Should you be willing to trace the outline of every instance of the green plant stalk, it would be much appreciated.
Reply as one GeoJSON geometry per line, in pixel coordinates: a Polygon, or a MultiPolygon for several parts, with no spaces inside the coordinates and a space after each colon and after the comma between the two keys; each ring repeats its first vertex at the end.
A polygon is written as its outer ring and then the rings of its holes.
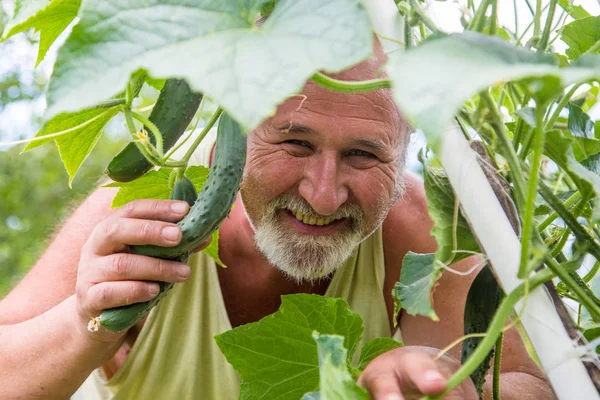
{"type": "Polygon", "coordinates": [[[492,389],[492,400],[501,400],[500,391],[500,380],[501,364],[501,360],[503,344],[503,340],[504,334],[501,332],[496,342],[495,352],[494,357],[493,384],[492,389]]]}
{"type": "Polygon", "coordinates": [[[156,126],[156,125],[138,113],[132,112],[132,116],[140,122],[149,129],[154,136],[156,142],[156,146],[158,154],[162,159],[163,153],[163,137],[160,131],[156,126]]]}
{"type": "Polygon", "coordinates": [[[541,161],[545,139],[545,132],[542,126],[544,110],[542,107],[536,106],[536,125],[534,141],[534,146],[529,177],[528,193],[523,220],[523,226],[521,234],[521,261],[518,273],[519,279],[524,279],[527,275],[529,271],[529,267],[530,245],[534,228],[534,220],[535,200],[537,193],[537,188],[539,177],[541,161]]]}
{"type": "Polygon", "coordinates": [[[520,46],[522,44],[522,40],[523,40],[526,34],[533,25],[534,21],[532,20],[527,26],[525,29],[517,39],[516,44],[516,46],[520,46]]]}
{"type": "Polygon", "coordinates": [[[552,192],[552,191],[543,181],[539,181],[539,192],[552,208],[557,212],[560,217],[571,230],[577,239],[588,244],[587,251],[594,256],[596,260],[600,260],[600,246],[588,232],[577,222],[576,218],[552,192]]]}
{"type": "Polygon", "coordinates": [[[433,21],[428,17],[426,13],[421,7],[417,0],[410,0],[411,9],[419,16],[419,18],[425,26],[433,32],[438,32],[439,30],[433,21]]]}
{"type": "Polygon", "coordinates": [[[545,52],[548,44],[549,39],[556,8],[558,0],[550,0],[548,12],[547,17],[542,35],[537,47],[537,51],[541,53],[545,52]]]}
{"type": "Polygon", "coordinates": [[[483,0],[479,6],[476,11],[472,20],[466,30],[474,30],[480,32],[483,28],[485,20],[485,15],[486,11],[492,0],[483,0]]]}
{"type": "Polygon", "coordinates": [[[534,30],[533,37],[535,38],[539,38],[541,25],[542,7],[542,0],[536,0],[536,8],[534,16],[534,30]]]}
{"type": "Polygon", "coordinates": [[[548,120],[545,124],[545,130],[549,130],[553,128],[554,124],[559,118],[561,112],[570,100],[576,91],[583,83],[579,83],[574,85],[563,97],[558,104],[555,110],[548,120]]]}
{"type": "MultiPolygon", "coordinates": [[[[497,17],[498,19],[497,12],[497,6],[498,0],[496,0],[492,2],[492,11],[490,19],[490,35],[495,35],[497,30],[497,17]]],[[[502,104],[502,101],[498,103],[502,104]]]]}
{"type": "Polygon", "coordinates": [[[581,303],[578,307],[577,320],[577,328],[580,329],[581,329],[581,317],[583,308],[581,303]]]}
{"type": "Polygon", "coordinates": [[[595,322],[600,322],[600,307],[595,300],[597,300],[587,285],[583,284],[584,288],[578,284],[575,278],[568,273],[549,255],[546,258],[546,263],[548,267],[568,288],[577,297],[577,301],[585,306],[590,314],[590,315],[595,322]]]}
{"type": "Polygon", "coordinates": [[[570,230],[566,227],[561,235],[561,238],[554,248],[554,249],[551,250],[551,256],[553,257],[557,257],[562,251],[570,236],[570,230]]]}
{"type": "MultiPolygon", "coordinates": [[[[562,239],[552,251],[552,257],[559,257],[560,256],[565,245],[570,235],[570,230],[566,227],[562,239]]],[[[581,201],[575,206],[573,211],[573,215],[577,218],[583,213],[585,206],[591,198],[591,194],[587,194],[587,195],[583,197],[581,201]]],[[[578,274],[575,273],[578,279],[580,278],[578,274]]],[[[558,258],[556,259],[560,262],[561,260],[558,258]]]]}
{"type": "Polygon", "coordinates": [[[184,156],[182,160],[186,165],[196,149],[206,135],[209,131],[214,125],[222,113],[224,111],[220,108],[218,108],[214,113],[192,145],[188,150],[184,156]]]}
{"type": "Polygon", "coordinates": [[[361,81],[348,81],[338,80],[327,76],[317,71],[311,78],[312,81],[324,87],[338,92],[347,93],[358,93],[392,87],[392,83],[391,79],[381,78],[383,79],[376,79],[361,81]]]}
{"type": "Polygon", "coordinates": [[[490,93],[487,90],[481,93],[481,96],[488,105],[488,107],[493,117],[492,126],[497,135],[499,144],[502,149],[510,170],[511,177],[514,184],[517,204],[519,210],[522,210],[525,203],[526,195],[526,186],[523,178],[523,174],[520,163],[507,132],[497,107],[490,93]]]}
{"type": "MultiPolygon", "coordinates": [[[[538,230],[541,231],[545,230],[559,215],[555,210],[538,225],[538,230]]],[[[581,192],[577,191],[572,195],[564,202],[564,206],[568,208],[572,206],[575,202],[581,198],[581,192]]]]}
{"type": "Polygon", "coordinates": [[[593,278],[596,274],[600,268],[600,261],[596,261],[590,271],[583,277],[583,281],[587,283],[589,283],[593,278]]]}
{"type": "Polygon", "coordinates": [[[513,0],[513,11],[515,28],[514,35],[516,37],[518,37],[518,26],[519,28],[518,19],[517,4],[517,0],[513,0]]]}
{"type": "Polygon", "coordinates": [[[441,399],[457,387],[474,372],[494,346],[499,336],[503,331],[505,322],[511,314],[518,301],[522,299],[527,291],[531,291],[547,281],[551,280],[555,276],[549,269],[544,269],[531,276],[527,282],[521,284],[503,299],[493,319],[490,324],[485,336],[481,341],[469,359],[462,365],[448,381],[448,385],[445,392],[436,396],[426,396],[421,398],[421,400],[436,400],[441,399]]]}
{"type": "Polygon", "coordinates": [[[126,100],[122,99],[112,99],[100,103],[98,104],[94,107],[92,108],[111,108],[117,106],[119,106],[125,104],[126,100]]]}
{"type": "MultiPolygon", "coordinates": [[[[558,19],[556,24],[551,28],[551,31],[554,32],[562,30],[563,26],[567,19],[568,15],[563,9],[558,19]]],[[[549,41],[548,46],[552,45],[560,36],[560,33],[558,33],[549,41]]]]}
{"type": "Polygon", "coordinates": [[[533,8],[530,3],[529,0],[525,0],[525,2],[533,18],[534,15],[535,17],[535,13],[533,9],[533,8]]]}
{"type": "Polygon", "coordinates": [[[151,163],[156,166],[161,166],[161,161],[148,152],[147,148],[142,144],[141,144],[139,140],[136,136],[136,129],[133,121],[132,112],[130,108],[125,105],[123,110],[125,117],[126,124],[129,130],[135,144],[144,157],[151,163]]]}
{"type": "Polygon", "coordinates": [[[404,29],[405,49],[409,49],[413,47],[413,41],[412,28],[409,23],[409,17],[407,14],[404,18],[404,29]]]}

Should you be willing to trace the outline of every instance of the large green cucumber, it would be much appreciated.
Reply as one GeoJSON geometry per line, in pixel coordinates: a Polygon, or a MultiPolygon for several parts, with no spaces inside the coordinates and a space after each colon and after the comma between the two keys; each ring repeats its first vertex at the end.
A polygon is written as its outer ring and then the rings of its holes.
{"type": "MultiPolygon", "coordinates": [[[[165,84],[153,109],[149,118],[150,122],[154,123],[163,136],[163,150],[168,150],[175,144],[189,125],[195,114],[203,96],[193,92],[184,80],[174,79],[168,79],[165,84]]],[[[112,180],[120,182],[129,182],[141,176],[151,169],[152,165],[141,153],[135,144],[131,142],[110,162],[105,172],[112,180]]],[[[156,144],[154,136],[150,135],[151,144],[156,144]]]]}
{"type": "MultiPolygon", "coordinates": [[[[183,235],[182,241],[178,246],[169,248],[154,246],[131,246],[132,253],[185,262],[192,250],[211,236],[230,211],[238,191],[245,163],[246,149],[246,137],[240,126],[227,115],[223,114],[220,119],[218,129],[214,161],[207,180],[198,198],[188,213],[178,224],[181,228],[183,235]]],[[[130,328],[143,318],[166,294],[173,284],[159,281],[160,293],[151,301],[104,310],[97,322],[110,331],[121,331],[130,328]]]]}

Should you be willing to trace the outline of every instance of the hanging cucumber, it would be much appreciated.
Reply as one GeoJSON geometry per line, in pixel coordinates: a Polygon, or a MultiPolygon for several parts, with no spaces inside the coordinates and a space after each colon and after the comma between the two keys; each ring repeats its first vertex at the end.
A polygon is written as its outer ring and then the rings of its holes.
{"type": "MultiPolygon", "coordinates": [[[[178,246],[168,248],[155,246],[131,246],[132,253],[185,262],[192,250],[211,236],[230,211],[238,191],[245,163],[246,149],[246,137],[240,126],[227,115],[223,114],[220,119],[218,129],[214,161],[207,180],[198,197],[189,212],[178,224],[182,230],[183,238],[178,246]]],[[[143,318],[165,295],[172,286],[172,283],[159,282],[160,288],[159,294],[153,299],[147,302],[113,308],[103,311],[97,322],[108,330],[115,331],[121,331],[130,328],[143,318]]],[[[174,190],[172,195],[187,196],[183,200],[191,200],[191,192],[187,190],[174,190]]]]}
{"type": "MultiPolygon", "coordinates": [[[[163,136],[163,147],[165,151],[171,148],[178,140],[189,125],[199,106],[203,95],[192,92],[185,80],[169,79],[165,84],[148,120],[155,124],[163,136]]],[[[112,180],[120,182],[129,182],[143,175],[152,168],[152,164],[141,154],[134,142],[127,145],[109,164],[105,172],[112,180]]],[[[150,141],[156,145],[154,136],[150,135],[150,141]]]]}
{"type": "Polygon", "coordinates": [[[185,200],[190,206],[193,206],[197,198],[197,193],[194,184],[190,181],[191,180],[184,175],[175,182],[171,196],[171,200],[185,200]]]}

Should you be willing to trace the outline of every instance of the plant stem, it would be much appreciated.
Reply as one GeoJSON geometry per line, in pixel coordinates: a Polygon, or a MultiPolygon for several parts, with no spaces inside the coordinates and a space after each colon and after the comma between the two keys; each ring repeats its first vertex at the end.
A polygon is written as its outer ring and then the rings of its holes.
{"type": "Polygon", "coordinates": [[[517,0],[513,0],[513,11],[515,27],[514,35],[516,39],[519,35],[518,34],[518,19],[517,4],[517,0]]]}
{"type": "Polygon", "coordinates": [[[433,22],[427,15],[426,13],[421,7],[417,0],[410,0],[411,9],[418,15],[420,20],[422,21],[425,26],[433,32],[438,32],[439,30],[437,26],[433,22]]]}
{"type": "MultiPolygon", "coordinates": [[[[490,35],[494,35],[496,34],[497,26],[497,18],[498,18],[497,14],[497,10],[498,0],[494,0],[492,3],[492,11],[490,19],[490,29],[489,33],[490,35]]],[[[502,104],[502,102],[499,103],[502,104]]]]}
{"type": "Polygon", "coordinates": [[[584,282],[589,283],[593,278],[596,274],[600,268],[600,261],[596,261],[593,266],[591,270],[583,277],[584,282]]]}
{"type": "Polygon", "coordinates": [[[136,135],[136,129],[133,121],[131,109],[126,106],[123,111],[125,115],[125,120],[128,128],[135,144],[138,149],[147,160],[151,163],[156,166],[161,166],[160,160],[159,160],[148,152],[147,148],[142,144],[140,142],[136,135]]]}
{"type": "Polygon", "coordinates": [[[217,109],[201,132],[198,137],[187,151],[182,160],[184,162],[187,164],[192,155],[202,140],[214,125],[223,111],[221,108],[217,108],[217,109]]]}
{"type": "Polygon", "coordinates": [[[132,112],[132,116],[140,122],[149,129],[155,138],[156,146],[159,156],[162,157],[163,155],[163,139],[162,135],[160,131],[156,126],[156,125],[138,113],[132,112]]]}
{"type": "Polygon", "coordinates": [[[466,30],[474,30],[480,32],[482,31],[485,21],[485,15],[486,11],[492,0],[483,0],[479,6],[476,11],[472,20],[466,30]]]}
{"type": "Polygon", "coordinates": [[[588,246],[587,251],[594,256],[596,260],[600,260],[600,246],[588,232],[577,222],[576,218],[552,192],[552,191],[543,181],[539,181],[539,191],[542,196],[548,203],[558,214],[573,233],[578,240],[587,244],[588,246]]]}
{"type": "Polygon", "coordinates": [[[545,125],[545,129],[548,130],[553,129],[554,124],[559,117],[561,112],[567,104],[576,91],[583,83],[579,83],[574,85],[561,99],[552,115],[549,118],[545,125]]]}
{"type": "Polygon", "coordinates": [[[533,37],[535,38],[539,38],[541,25],[542,7],[542,0],[536,0],[536,8],[534,18],[534,30],[533,37]]]}
{"type": "Polygon", "coordinates": [[[542,153],[544,150],[544,144],[546,137],[544,129],[542,125],[544,116],[544,107],[536,106],[536,124],[533,149],[533,157],[531,161],[531,167],[529,175],[529,185],[527,195],[527,201],[525,204],[525,212],[523,218],[523,229],[521,232],[521,263],[519,266],[518,278],[525,279],[529,270],[529,246],[531,242],[534,224],[533,213],[535,210],[535,198],[537,194],[537,185],[540,172],[540,167],[542,160],[542,153]]]}
{"type": "Polygon", "coordinates": [[[386,88],[392,88],[392,83],[391,79],[381,78],[383,79],[376,79],[361,81],[348,81],[338,80],[327,76],[317,71],[311,78],[312,81],[331,90],[344,93],[357,93],[386,88]]]}
{"type": "Polygon", "coordinates": [[[502,148],[504,156],[509,165],[510,174],[515,187],[516,200],[519,210],[522,210],[525,203],[526,195],[526,186],[523,177],[523,173],[517,156],[507,132],[500,113],[490,93],[486,90],[481,93],[482,99],[487,102],[488,107],[493,118],[492,125],[497,135],[499,143],[502,148]]]}
{"type": "Polygon", "coordinates": [[[423,400],[437,400],[442,398],[461,384],[464,380],[468,378],[483,361],[494,346],[499,336],[503,330],[504,324],[518,302],[525,294],[527,290],[531,291],[547,281],[553,278],[554,274],[549,269],[543,269],[529,278],[527,282],[521,284],[503,299],[494,316],[484,337],[470,357],[455,373],[448,381],[448,385],[445,392],[436,396],[427,396],[420,399],[423,400]]]}
{"type": "Polygon", "coordinates": [[[583,286],[579,285],[574,278],[549,255],[546,258],[546,263],[548,267],[568,288],[572,293],[576,295],[578,301],[586,307],[592,318],[595,322],[600,321],[600,307],[597,302],[597,300],[587,285],[583,284],[583,286]]]}
{"type": "Polygon", "coordinates": [[[126,100],[124,99],[112,99],[100,103],[93,107],[94,108],[111,108],[117,106],[119,106],[125,104],[126,100]]]}
{"type": "Polygon", "coordinates": [[[496,345],[494,357],[493,383],[492,398],[494,400],[501,400],[500,393],[500,381],[501,361],[503,340],[504,334],[501,332],[496,342],[496,345]]]}
{"type": "Polygon", "coordinates": [[[413,41],[412,28],[409,23],[409,15],[407,14],[404,18],[404,31],[405,49],[409,49],[414,46],[413,45],[413,41]]]}
{"type": "Polygon", "coordinates": [[[547,17],[542,35],[537,47],[537,51],[541,53],[545,52],[546,48],[547,47],[553,20],[558,0],[550,0],[549,8],[548,10],[547,17]]]}
{"type": "MultiPolygon", "coordinates": [[[[553,211],[543,222],[538,225],[538,230],[541,231],[545,230],[557,217],[558,219],[558,213],[555,212],[557,211],[553,211]]],[[[568,208],[572,206],[575,202],[581,198],[581,192],[577,191],[572,195],[564,202],[564,206],[568,208]]]]}

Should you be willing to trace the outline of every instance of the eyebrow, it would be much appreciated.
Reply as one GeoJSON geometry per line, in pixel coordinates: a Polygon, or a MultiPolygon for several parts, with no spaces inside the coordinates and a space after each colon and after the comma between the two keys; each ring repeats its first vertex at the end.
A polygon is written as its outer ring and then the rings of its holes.
{"type": "MultiPolygon", "coordinates": [[[[385,153],[389,151],[388,147],[384,141],[380,139],[363,139],[355,139],[355,144],[371,150],[376,152],[385,153]]],[[[281,133],[285,134],[289,133],[313,135],[319,134],[319,132],[309,127],[301,125],[297,125],[286,123],[280,125],[277,127],[281,133]]]]}

